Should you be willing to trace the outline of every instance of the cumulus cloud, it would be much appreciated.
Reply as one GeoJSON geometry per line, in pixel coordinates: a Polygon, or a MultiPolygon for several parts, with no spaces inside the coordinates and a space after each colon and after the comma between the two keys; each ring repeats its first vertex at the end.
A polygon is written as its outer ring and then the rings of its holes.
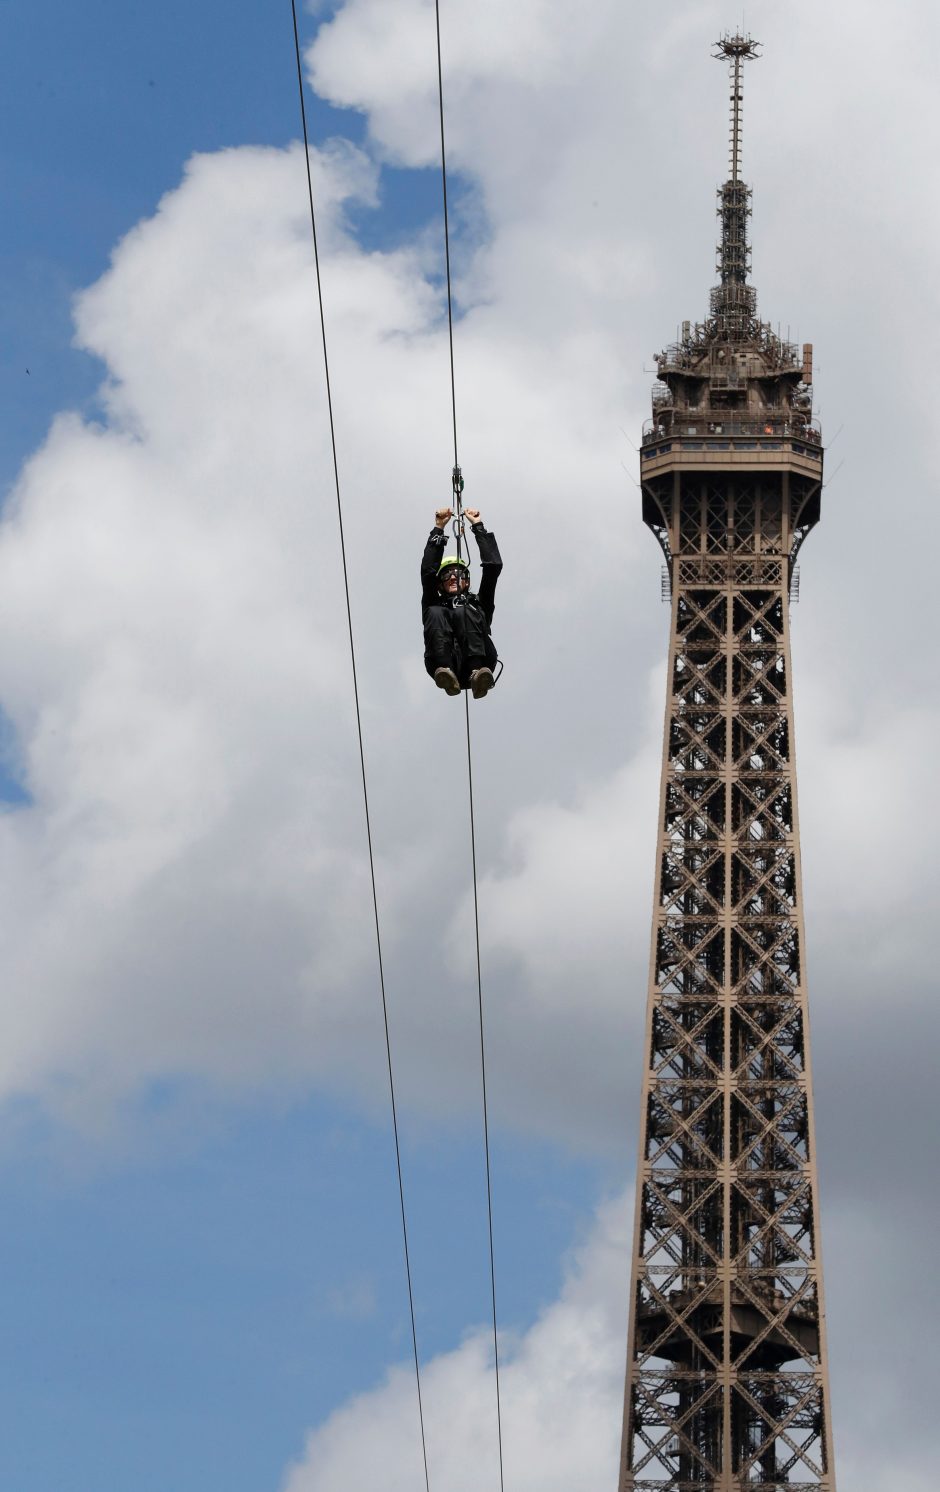
{"type": "MultiPolygon", "coordinates": [[[[248,148],[193,159],[180,186],[116,248],[111,269],[76,305],[78,341],[107,365],[100,424],[63,414],[15,487],[0,535],[3,604],[0,683],[29,803],[2,817],[2,860],[9,883],[5,965],[26,997],[9,1010],[0,1080],[6,1093],[125,1092],[170,1073],[251,1084],[313,1074],[371,1096],[381,1087],[375,981],[335,520],[301,155],[248,148]]],[[[347,228],[346,209],[376,202],[376,167],[342,141],[317,154],[315,168],[368,747],[387,791],[374,795],[383,915],[407,1098],[440,1111],[472,1085],[469,999],[453,1010],[439,998],[445,929],[467,888],[466,866],[428,793],[443,751],[456,761],[456,711],[444,722],[422,674],[414,586],[389,579],[413,574],[421,534],[450,469],[445,345],[440,288],[423,242],[391,253],[364,253],[347,228]]],[[[604,584],[631,549],[622,538],[599,551],[572,544],[572,490],[587,482],[599,517],[612,516],[622,487],[614,400],[597,412],[560,362],[546,363],[537,347],[466,328],[461,355],[468,400],[490,431],[476,481],[511,552],[528,531],[565,604],[547,606],[535,585],[500,612],[504,650],[519,682],[494,748],[499,758],[548,675],[568,672],[567,694],[590,698],[565,613],[569,598],[604,584]],[[558,430],[573,416],[571,437],[545,443],[546,420],[558,430]]],[[[479,810],[495,851],[501,819],[534,789],[548,802],[564,788],[544,733],[524,772],[492,774],[479,810]]],[[[613,588],[598,605],[599,663],[616,651],[613,588]]],[[[598,762],[592,742],[582,758],[588,777],[598,762]]],[[[573,722],[552,728],[556,751],[573,722]]]]}
{"type": "MultiPolygon", "coordinates": [[[[77,338],[107,366],[100,423],[62,415],[12,493],[0,534],[0,687],[29,801],[0,820],[6,965],[20,997],[8,1011],[0,1079],[5,1094],[132,1090],[168,1073],[248,1085],[312,1077],[377,1103],[382,1087],[376,980],[303,166],[300,151],[244,148],[193,159],[180,186],[116,248],[110,271],[77,302],[77,338]]],[[[713,184],[723,164],[722,86],[703,58],[720,9],[598,6],[587,19],[567,0],[531,0],[505,24],[482,25],[478,7],[454,0],[444,20],[449,142],[483,227],[461,258],[457,367],[462,458],[470,492],[499,536],[508,560],[495,617],[506,680],[473,715],[486,989],[497,1114],[517,1125],[599,1146],[633,1125],[624,1065],[636,1051],[645,992],[665,622],[657,597],[658,553],[639,525],[623,428],[639,428],[650,382],[641,358],[706,301],[713,184]],[[663,100],[711,124],[663,139],[663,100]]],[[[468,968],[466,806],[459,713],[429,689],[421,666],[414,573],[425,524],[448,483],[452,458],[440,254],[430,232],[387,252],[363,250],[351,226],[355,212],[382,212],[381,162],[433,165],[435,68],[432,6],[349,0],[319,32],[307,60],[320,94],[367,115],[367,147],[335,141],[314,154],[327,316],[395,1047],[405,1106],[441,1115],[475,1102],[472,969],[468,968]]],[[[861,610],[857,600],[903,529],[881,523],[888,481],[925,509],[926,438],[910,426],[826,494],[826,519],[807,550],[797,636],[798,720],[811,960],[822,1012],[864,1003],[876,1020],[885,982],[903,957],[906,1004],[926,1020],[929,965],[915,951],[932,892],[923,796],[906,764],[936,729],[936,702],[915,683],[931,665],[918,599],[861,610]]],[[[820,68],[841,8],[817,19],[818,48],[795,57],[784,20],[762,16],[767,58],[753,71],[747,147],[756,186],[755,246],[765,312],[788,306],[818,320],[825,399],[837,411],[870,407],[869,367],[891,365],[892,333],[879,322],[857,331],[857,297],[879,284],[869,248],[847,255],[860,216],[908,218],[923,137],[911,142],[911,174],[891,172],[835,210],[829,161],[841,134],[812,93],[813,141],[797,133],[778,151],[776,109],[795,70],[820,68]],[[853,264],[844,287],[828,274],[836,254],[853,264]]],[[[840,37],[856,69],[828,82],[835,109],[859,111],[857,78],[876,65],[876,36],[859,25],[840,37]]],[[[837,1021],[818,1018],[822,1062],[833,1062],[837,1021]]],[[[865,115],[874,176],[884,144],[865,115]]],[[[917,280],[891,292],[920,306],[917,280]]]]}
{"type": "MultiPolygon", "coordinates": [[[[340,977],[358,957],[328,935],[363,890],[362,867],[334,832],[327,906],[309,908],[300,889],[323,854],[322,825],[341,803],[346,774],[336,727],[349,719],[343,638],[311,599],[310,565],[318,550],[314,508],[304,484],[325,435],[301,333],[285,346],[277,324],[315,329],[304,287],[307,248],[292,186],[302,164],[299,154],[248,151],[193,161],[185,185],[117,249],[111,271],[78,305],[79,337],[110,366],[102,426],[63,416],[23,474],[5,517],[0,549],[3,594],[2,697],[18,735],[21,773],[31,802],[2,818],[3,856],[14,915],[5,923],[6,965],[25,998],[13,1006],[5,1042],[4,1087],[28,1089],[54,1072],[91,1065],[115,1081],[192,1063],[224,1069],[257,1064],[258,1042],[284,999],[302,1020],[305,965],[312,959],[303,924],[323,919],[316,957],[340,977]],[[237,227],[242,241],[236,257],[219,242],[237,227]],[[223,1009],[228,1038],[219,1044],[211,1031],[223,1009]],[[217,265],[218,293],[203,293],[217,265]]],[[[362,163],[343,151],[322,172],[338,203],[369,182],[362,163]]]]}
{"type": "MultiPolygon", "coordinates": [[[[1,1077],[5,1091],[52,1093],[61,1080],[124,1091],[163,1073],[199,1073],[224,1083],[314,1073],[373,1090],[379,1077],[375,981],[334,504],[300,153],[249,149],[194,159],[181,186],[116,249],[110,272],[78,301],[78,338],[108,365],[101,424],[63,415],[16,485],[0,535],[3,610],[0,679],[29,804],[4,814],[0,830],[9,885],[5,964],[28,997],[9,1011],[1,1077]]],[[[423,681],[413,585],[390,586],[389,576],[411,574],[429,508],[448,465],[446,424],[427,440],[428,408],[446,409],[440,294],[423,273],[420,250],[364,254],[344,226],[344,205],[373,201],[376,174],[359,152],[339,145],[317,156],[317,187],[336,341],[335,376],[354,597],[359,621],[366,734],[393,809],[377,807],[380,882],[392,967],[398,942],[419,932],[429,870],[453,836],[431,812],[423,775],[433,768],[441,704],[423,681]]],[[[437,972],[411,967],[402,1006],[403,1043],[412,1049],[435,1024],[437,972]]],[[[552,368],[534,389],[482,347],[477,352],[530,420],[564,397],[564,379],[552,368]]],[[[543,498],[557,503],[578,446],[542,459],[543,498]]],[[[444,1073],[467,1066],[447,1028],[439,1031],[444,1073]]],[[[455,862],[435,879],[455,903],[467,880],[455,862]]],[[[495,487],[507,491],[524,462],[517,454],[495,487]]],[[[542,630],[559,652],[557,615],[542,630]]]]}

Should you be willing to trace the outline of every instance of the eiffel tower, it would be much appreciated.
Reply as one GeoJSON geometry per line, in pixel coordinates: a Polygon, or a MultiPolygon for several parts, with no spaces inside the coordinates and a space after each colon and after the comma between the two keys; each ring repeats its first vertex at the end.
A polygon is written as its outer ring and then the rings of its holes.
{"type": "Polygon", "coordinates": [[[730,175],[718,192],[720,278],[703,323],[683,323],[681,339],[658,356],[651,416],[641,446],[643,516],[665,553],[664,589],[671,597],[671,625],[633,1255],[620,1492],[779,1492],[835,1492],[831,1430],[807,1007],[788,607],[797,583],[796,556],[819,516],[824,454],[812,410],[812,347],[799,349],[758,318],[756,290],[748,283],[750,190],[740,177],[743,69],[760,49],[749,35],[723,35],[713,55],[728,61],[731,81],[730,175]]]}

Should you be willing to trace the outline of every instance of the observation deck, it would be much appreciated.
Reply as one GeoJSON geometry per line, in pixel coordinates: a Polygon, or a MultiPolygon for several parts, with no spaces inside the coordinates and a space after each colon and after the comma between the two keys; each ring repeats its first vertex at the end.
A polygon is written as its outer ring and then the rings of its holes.
{"type": "Polygon", "coordinates": [[[812,479],[821,480],[823,461],[821,434],[817,427],[777,418],[739,420],[695,418],[690,411],[676,411],[676,419],[650,421],[643,432],[641,450],[641,480],[668,474],[675,470],[718,470],[739,469],[795,472],[812,479]]]}

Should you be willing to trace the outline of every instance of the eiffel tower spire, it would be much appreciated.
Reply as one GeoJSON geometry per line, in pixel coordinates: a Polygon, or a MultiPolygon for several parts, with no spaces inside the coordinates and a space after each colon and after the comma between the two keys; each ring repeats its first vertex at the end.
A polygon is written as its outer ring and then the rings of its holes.
{"type": "Polygon", "coordinates": [[[721,240],[718,249],[719,284],[711,294],[711,311],[720,334],[733,342],[748,338],[756,311],[756,291],[747,284],[750,267],[750,246],[748,240],[748,220],[751,214],[751,190],[740,177],[743,123],[743,64],[758,57],[760,45],[748,35],[724,35],[717,43],[713,55],[728,62],[731,88],[730,175],[718,191],[721,240]]]}

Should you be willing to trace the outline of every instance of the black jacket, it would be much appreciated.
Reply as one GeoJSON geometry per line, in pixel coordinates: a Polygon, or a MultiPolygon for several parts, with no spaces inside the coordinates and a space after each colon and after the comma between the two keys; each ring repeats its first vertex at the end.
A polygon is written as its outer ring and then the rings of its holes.
{"type": "Polygon", "coordinates": [[[478,605],[483,612],[489,629],[494,613],[496,584],[502,569],[502,563],[495,537],[481,522],[473,526],[472,531],[477,542],[482,570],[482,576],[478,593],[465,592],[457,597],[449,598],[442,596],[438,589],[438,573],[448,541],[447,532],[434,526],[427,541],[421,563],[422,597],[422,619],[426,619],[429,608],[433,606],[455,606],[470,603],[478,605]]]}

